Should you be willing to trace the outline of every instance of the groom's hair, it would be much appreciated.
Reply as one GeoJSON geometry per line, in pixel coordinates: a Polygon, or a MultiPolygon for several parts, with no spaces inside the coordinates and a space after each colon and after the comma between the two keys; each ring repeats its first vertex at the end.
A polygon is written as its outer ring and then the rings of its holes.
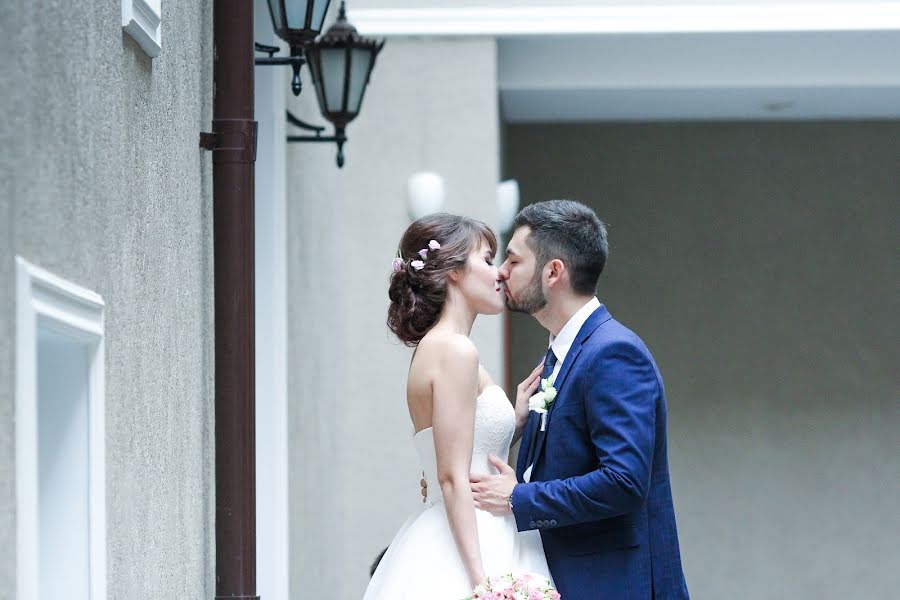
{"type": "Polygon", "coordinates": [[[569,270],[572,289],[577,295],[595,295],[599,278],[605,266],[608,255],[607,227],[591,208],[573,200],[550,200],[529,205],[520,211],[514,221],[514,228],[526,226],[531,230],[525,242],[536,255],[536,269],[540,270],[551,260],[560,258],[569,270]]]}

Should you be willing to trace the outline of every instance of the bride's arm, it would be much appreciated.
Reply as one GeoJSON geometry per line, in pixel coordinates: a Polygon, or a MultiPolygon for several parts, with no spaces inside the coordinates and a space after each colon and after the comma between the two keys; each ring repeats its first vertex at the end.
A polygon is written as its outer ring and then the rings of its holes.
{"type": "Polygon", "coordinates": [[[433,404],[432,423],[439,481],[452,534],[458,551],[473,587],[483,581],[485,576],[479,544],[474,504],[469,482],[474,432],[475,402],[478,392],[478,357],[476,348],[469,339],[463,336],[454,337],[443,343],[439,368],[433,383],[433,404]]]}

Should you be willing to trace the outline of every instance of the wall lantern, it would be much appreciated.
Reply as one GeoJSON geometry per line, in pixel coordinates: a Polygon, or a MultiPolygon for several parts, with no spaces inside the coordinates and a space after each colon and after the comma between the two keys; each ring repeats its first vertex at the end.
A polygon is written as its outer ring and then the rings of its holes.
{"type": "Polygon", "coordinates": [[[336,161],[339,168],[344,166],[343,144],[347,141],[345,128],[358,115],[366,88],[377,56],[385,42],[362,37],[347,19],[345,4],[342,0],[337,21],[320,39],[316,40],[331,0],[267,0],[276,34],[290,45],[290,57],[275,57],[278,47],[256,44],[256,51],[268,53],[268,57],[256,59],[256,65],[291,65],[293,72],[291,87],[295,97],[301,93],[300,69],[304,63],[309,62],[320,110],[323,116],[335,126],[334,136],[321,135],[325,128],[307,123],[287,112],[288,123],[315,133],[311,135],[288,135],[287,142],[334,142],[338,146],[336,161]]]}
{"type": "Polygon", "coordinates": [[[290,57],[272,57],[279,48],[256,44],[256,50],[269,53],[269,58],[256,59],[256,65],[292,65],[293,75],[291,86],[294,95],[298,96],[301,91],[300,69],[305,61],[303,54],[304,46],[315,39],[321,30],[331,0],[268,0],[268,5],[275,33],[290,46],[290,57]]]}

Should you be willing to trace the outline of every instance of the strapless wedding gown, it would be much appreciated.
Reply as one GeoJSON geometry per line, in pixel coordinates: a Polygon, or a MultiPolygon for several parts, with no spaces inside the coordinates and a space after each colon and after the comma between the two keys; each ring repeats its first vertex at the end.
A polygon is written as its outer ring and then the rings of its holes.
{"type": "MultiPolygon", "coordinates": [[[[437,466],[432,430],[428,428],[417,433],[413,438],[428,485],[428,496],[423,510],[406,521],[394,538],[369,584],[363,600],[459,600],[468,596],[472,589],[452,536],[437,477],[437,466]]],[[[535,573],[550,578],[539,531],[518,533],[513,515],[499,516],[475,509],[481,555],[486,575],[535,573]]],[[[476,410],[471,471],[478,474],[497,473],[488,461],[489,453],[504,459],[508,456],[515,428],[514,409],[500,386],[491,386],[484,389],[476,401],[476,410]]]]}

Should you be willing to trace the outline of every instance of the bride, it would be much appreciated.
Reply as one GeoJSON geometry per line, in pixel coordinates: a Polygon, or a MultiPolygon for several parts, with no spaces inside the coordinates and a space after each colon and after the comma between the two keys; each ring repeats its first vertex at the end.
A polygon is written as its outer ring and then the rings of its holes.
{"type": "Polygon", "coordinates": [[[470,474],[495,473],[489,462],[489,455],[507,457],[512,443],[519,438],[528,416],[528,400],[539,384],[540,366],[518,387],[515,408],[479,363],[478,351],[469,336],[477,314],[499,315],[505,305],[497,268],[492,263],[498,246],[494,233],[483,222],[447,214],[434,214],[415,221],[402,236],[390,283],[387,325],[404,344],[415,348],[408,373],[407,404],[415,432],[414,442],[428,486],[425,509],[408,520],[397,533],[369,583],[364,600],[458,600],[469,595],[489,575],[536,573],[551,579],[538,530],[518,533],[513,516],[496,516],[475,508],[470,487],[470,474]]]}

